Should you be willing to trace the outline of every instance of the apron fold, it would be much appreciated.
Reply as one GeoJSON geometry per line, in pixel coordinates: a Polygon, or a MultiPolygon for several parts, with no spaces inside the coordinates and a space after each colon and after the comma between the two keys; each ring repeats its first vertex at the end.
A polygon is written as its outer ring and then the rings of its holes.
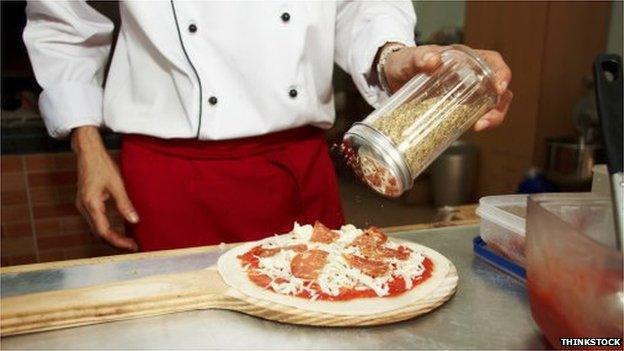
{"type": "Polygon", "coordinates": [[[344,221],[337,182],[322,130],[312,127],[304,127],[262,136],[234,140],[206,141],[183,139],[168,140],[136,135],[124,135],[121,154],[121,169],[128,193],[142,220],[136,225],[127,225],[128,233],[134,236],[143,251],[168,249],[261,239],[267,236],[291,231],[294,221],[304,224],[319,220],[331,227],[339,227],[344,221]]]}

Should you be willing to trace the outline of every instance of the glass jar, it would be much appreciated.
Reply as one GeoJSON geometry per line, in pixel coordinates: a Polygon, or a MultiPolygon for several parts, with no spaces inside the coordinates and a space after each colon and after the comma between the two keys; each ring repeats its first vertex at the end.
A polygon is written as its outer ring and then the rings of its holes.
{"type": "Polygon", "coordinates": [[[342,149],[347,162],[361,179],[378,192],[389,197],[397,197],[412,187],[414,179],[454,141],[458,138],[489,110],[496,106],[498,99],[493,71],[474,51],[463,45],[453,45],[441,51],[441,64],[431,72],[417,74],[381,106],[361,122],[356,123],[345,133],[342,149]]]}

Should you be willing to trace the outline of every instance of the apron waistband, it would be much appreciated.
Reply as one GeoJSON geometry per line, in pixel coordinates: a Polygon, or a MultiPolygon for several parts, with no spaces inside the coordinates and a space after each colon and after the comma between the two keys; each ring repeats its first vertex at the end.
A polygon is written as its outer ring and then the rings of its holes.
{"type": "Polygon", "coordinates": [[[130,145],[148,148],[159,153],[179,157],[202,159],[216,159],[245,157],[277,150],[289,144],[308,140],[324,138],[324,130],[310,126],[296,128],[257,136],[224,140],[207,140],[176,138],[166,139],[136,134],[129,134],[123,135],[122,140],[124,146],[130,145]]]}

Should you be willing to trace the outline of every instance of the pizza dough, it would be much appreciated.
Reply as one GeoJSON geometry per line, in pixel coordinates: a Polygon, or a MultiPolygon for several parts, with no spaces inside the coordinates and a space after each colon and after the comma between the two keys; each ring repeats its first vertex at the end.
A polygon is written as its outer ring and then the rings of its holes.
{"type": "Polygon", "coordinates": [[[443,281],[449,271],[451,264],[449,260],[434,250],[415,243],[389,238],[389,240],[407,247],[415,251],[421,252],[433,262],[433,270],[431,275],[428,279],[411,290],[396,296],[372,297],[341,301],[311,300],[295,296],[280,294],[268,289],[263,288],[251,282],[237,257],[249,251],[254,247],[262,244],[264,240],[243,244],[230,250],[221,256],[218,262],[218,269],[221,276],[227,285],[239,292],[256,299],[263,300],[308,311],[318,312],[336,315],[353,316],[358,316],[384,313],[406,307],[434,292],[443,281]]]}

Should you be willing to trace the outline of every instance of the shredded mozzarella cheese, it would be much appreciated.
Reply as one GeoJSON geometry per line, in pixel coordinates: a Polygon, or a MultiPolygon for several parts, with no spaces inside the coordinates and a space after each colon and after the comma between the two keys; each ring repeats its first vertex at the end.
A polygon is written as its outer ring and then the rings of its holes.
{"type": "MultiPolygon", "coordinates": [[[[363,256],[359,248],[350,245],[363,231],[351,225],[345,225],[340,230],[334,231],[340,236],[330,244],[314,242],[309,242],[314,228],[310,225],[301,226],[296,222],[293,229],[288,235],[270,237],[262,241],[262,248],[280,248],[303,244],[307,245],[308,249],[315,249],[322,250],[328,253],[327,260],[316,281],[322,293],[332,296],[338,296],[343,289],[354,289],[360,291],[371,289],[379,296],[385,296],[389,294],[389,284],[396,276],[404,278],[407,290],[412,288],[414,279],[424,273],[423,263],[425,256],[418,252],[411,252],[407,260],[400,260],[393,258],[387,261],[392,267],[386,275],[374,278],[365,274],[360,270],[349,265],[343,255],[347,254],[363,256]]],[[[297,295],[303,292],[308,292],[312,301],[319,298],[318,292],[312,288],[313,281],[308,281],[295,277],[292,273],[290,264],[292,260],[298,253],[291,248],[281,250],[277,253],[269,257],[258,257],[259,264],[256,272],[268,276],[271,280],[270,286],[276,293],[291,295],[297,295]]],[[[396,250],[400,245],[389,240],[384,246],[396,250]]],[[[243,267],[246,270],[250,269],[248,265],[243,267]]]]}
{"type": "Polygon", "coordinates": [[[391,263],[395,263],[396,267],[394,271],[396,276],[400,276],[404,279],[407,290],[412,289],[414,277],[415,278],[423,274],[425,269],[423,265],[423,262],[425,258],[421,253],[416,252],[412,252],[407,260],[403,260],[403,261],[395,259],[391,260],[391,263]]]}

